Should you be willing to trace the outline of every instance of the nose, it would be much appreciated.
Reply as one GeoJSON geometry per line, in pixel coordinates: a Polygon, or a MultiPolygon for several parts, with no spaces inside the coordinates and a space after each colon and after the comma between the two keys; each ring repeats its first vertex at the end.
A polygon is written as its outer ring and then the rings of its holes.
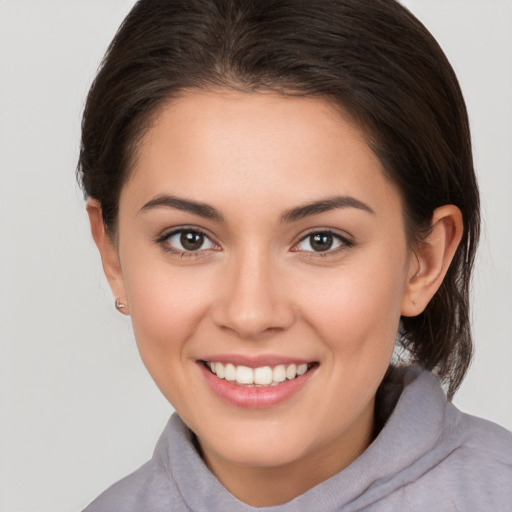
{"type": "Polygon", "coordinates": [[[287,295],[281,272],[277,265],[273,264],[271,255],[254,253],[240,256],[229,263],[229,269],[223,274],[218,295],[212,311],[213,320],[219,327],[232,331],[242,338],[247,339],[258,339],[264,337],[272,332],[283,331],[289,328],[295,320],[295,314],[292,302],[287,295]]]}

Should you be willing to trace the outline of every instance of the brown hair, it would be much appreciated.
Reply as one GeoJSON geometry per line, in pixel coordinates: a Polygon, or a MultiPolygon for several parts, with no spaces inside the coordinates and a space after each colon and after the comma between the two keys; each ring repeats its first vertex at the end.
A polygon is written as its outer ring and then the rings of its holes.
{"type": "Polygon", "coordinates": [[[449,397],[459,387],[470,363],[472,347],[469,317],[469,284],[479,232],[479,196],[473,165],[467,111],[454,71],[434,38],[410,12],[393,0],[185,0],[139,0],[126,18],[109,47],[89,94],[83,118],[78,175],[86,195],[101,202],[104,223],[110,235],[115,236],[119,194],[128,175],[134,150],[149,120],[163,102],[186,89],[225,86],[249,91],[272,90],[280,93],[323,97],[346,111],[362,127],[387,174],[403,195],[408,236],[412,244],[420,242],[430,228],[433,211],[443,204],[454,204],[461,210],[464,222],[464,236],[442,285],[423,313],[413,318],[402,318],[398,342],[405,348],[412,362],[433,371],[447,384],[449,397]]]}

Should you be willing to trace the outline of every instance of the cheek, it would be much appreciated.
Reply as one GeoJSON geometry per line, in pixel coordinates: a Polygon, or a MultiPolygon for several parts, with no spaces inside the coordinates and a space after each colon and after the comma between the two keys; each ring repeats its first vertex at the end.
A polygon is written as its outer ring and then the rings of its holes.
{"type": "Polygon", "coordinates": [[[144,265],[137,264],[127,265],[124,273],[127,298],[129,304],[133,327],[139,350],[144,361],[150,370],[155,366],[168,364],[176,360],[177,355],[181,358],[187,356],[183,351],[188,340],[208,307],[207,300],[211,280],[201,275],[201,271],[190,269],[177,269],[159,261],[152,264],[148,262],[144,265]]]}
{"type": "Polygon", "coordinates": [[[199,286],[199,280],[193,281],[187,272],[172,271],[167,264],[160,270],[156,264],[153,268],[147,265],[126,273],[126,290],[136,342],[140,356],[149,373],[160,390],[176,410],[186,411],[188,401],[195,402],[193,391],[190,387],[191,350],[194,346],[193,336],[208,307],[205,298],[209,296],[207,280],[203,279],[203,286],[199,286]]]}
{"type": "Polygon", "coordinates": [[[349,354],[373,357],[392,352],[399,325],[401,306],[405,275],[403,265],[382,267],[366,265],[357,269],[347,267],[321,282],[311,283],[308,294],[302,297],[303,310],[308,312],[305,315],[335,352],[342,352],[345,356],[349,354]]]}

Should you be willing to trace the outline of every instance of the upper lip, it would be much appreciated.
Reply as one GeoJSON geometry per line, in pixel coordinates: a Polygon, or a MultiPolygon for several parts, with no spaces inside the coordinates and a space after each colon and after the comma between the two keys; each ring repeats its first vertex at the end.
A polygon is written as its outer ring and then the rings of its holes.
{"type": "Polygon", "coordinates": [[[298,365],[303,364],[309,364],[315,361],[301,358],[271,354],[264,354],[256,356],[252,356],[239,354],[216,354],[201,358],[200,361],[209,362],[219,362],[225,364],[231,363],[236,366],[246,366],[251,368],[255,368],[267,366],[287,365],[294,364],[298,365]]]}

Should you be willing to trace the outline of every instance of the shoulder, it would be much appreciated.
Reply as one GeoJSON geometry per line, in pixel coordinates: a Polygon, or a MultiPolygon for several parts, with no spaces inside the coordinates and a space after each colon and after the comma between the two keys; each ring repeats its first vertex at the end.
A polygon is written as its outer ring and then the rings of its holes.
{"type": "Polygon", "coordinates": [[[512,433],[493,422],[464,413],[446,399],[440,392],[440,385],[427,375],[429,382],[422,390],[438,388],[430,394],[432,403],[430,406],[425,398],[420,402],[422,406],[431,407],[433,413],[435,404],[440,412],[435,425],[431,425],[436,433],[436,439],[429,449],[425,451],[421,458],[428,462],[425,472],[412,487],[424,494],[423,499],[427,501],[434,500],[437,507],[442,499],[449,506],[447,510],[477,511],[484,510],[509,510],[512,505],[512,433]],[[425,493],[430,488],[430,493],[425,493]]]}
{"type": "Polygon", "coordinates": [[[489,421],[464,414],[449,403],[447,416],[453,415],[457,419],[453,423],[447,422],[446,429],[440,442],[451,448],[443,459],[423,477],[422,488],[431,488],[431,500],[433,496],[442,497],[452,506],[449,510],[477,511],[486,510],[509,510],[512,505],[512,434],[503,428],[489,421]]]}
{"type": "Polygon", "coordinates": [[[108,489],[86,508],[84,512],[139,512],[143,511],[160,512],[187,512],[192,508],[202,510],[205,502],[217,499],[223,488],[206,466],[197,450],[194,435],[182,421],[177,414],[173,414],[160,437],[155,448],[151,460],[130,475],[116,483],[108,489]],[[201,489],[201,493],[197,494],[197,489],[201,489]]]}
{"type": "Polygon", "coordinates": [[[512,500],[512,433],[489,421],[463,413],[447,400],[437,378],[429,372],[410,369],[404,372],[395,374],[398,399],[387,422],[377,440],[376,447],[388,454],[387,462],[391,479],[395,483],[394,498],[416,510],[435,510],[452,511],[511,510],[512,500]]]}
{"type": "Polygon", "coordinates": [[[501,496],[504,500],[502,506],[512,506],[512,433],[498,425],[492,422],[463,413],[450,404],[449,406],[450,412],[456,419],[450,426],[450,431],[448,435],[456,436],[460,439],[460,443],[452,455],[453,465],[457,468],[469,495],[476,494],[470,488],[478,489],[482,499],[486,497],[488,506],[492,501],[491,497],[495,496],[499,500],[501,496]]]}
{"type": "Polygon", "coordinates": [[[494,460],[498,463],[512,466],[512,433],[504,428],[490,421],[484,419],[460,412],[456,407],[450,404],[448,409],[452,409],[451,413],[456,419],[450,427],[462,438],[462,443],[461,447],[477,455],[494,460]]]}
{"type": "Polygon", "coordinates": [[[174,511],[187,510],[179,493],[173,483],[164,470],[155,459],[151,459],[136,471],[114,484],[104,492],[87,507],[83,512],[139,512],[143,510],[149,510],[156,512],[172,510],[174,511]]]}

